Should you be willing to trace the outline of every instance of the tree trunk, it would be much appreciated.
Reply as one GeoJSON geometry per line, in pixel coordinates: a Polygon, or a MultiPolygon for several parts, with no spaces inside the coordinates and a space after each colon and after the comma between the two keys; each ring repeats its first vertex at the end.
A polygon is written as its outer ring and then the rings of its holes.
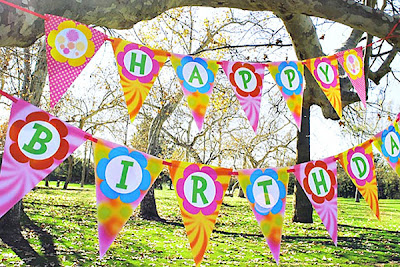
{"type": "Polygon", "coordinates": [[[46,176],[45,181],[45,186],[48,187],[49,187],[49,180],[48,176],[46,176]]]}
{"type": "Polygon", "coordinates": [[[72,178],[72,174],[73,164],[74,159],[72,155],[70,155],[70,157],[68,159],[68,171],[66,180],[64,184],[63,189],[66,190],[68,186],[68,185],[72,178]]]}
{"type": "Polygon", "coordinates": [[[356,187],[355,192],[355,202],[358,202],[356,203],[360,202],[360,196],[359,191],[356,187]]]}
{"type": "MultiPolygon", "coordinates": [[[[310,112],[309,108],[302,108],[302,119],[301,130],[298,134],[297,147],[297,164],[306,162],[310,161],[310,112]]],[[[292,220],[294,222],[309,223],[313,223],[312,212],[313,214],[313,209],[311,204],[304,192],[302,188],[296,178],[294,192],[295,196],[294,203],[294,214],[292,220]]]]}
{"type": "Polygon", "coordinates": [[[84,147],[84,156],[82,164],[82,168],[81,177],[80,187],[83,188],[85,183],[86,172],[87,158],[87,142],[85,142],[84,147]]]}

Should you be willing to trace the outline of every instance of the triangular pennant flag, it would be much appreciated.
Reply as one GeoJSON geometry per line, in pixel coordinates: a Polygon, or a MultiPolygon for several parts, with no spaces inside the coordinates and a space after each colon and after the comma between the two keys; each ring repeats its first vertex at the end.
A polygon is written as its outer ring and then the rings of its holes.
{"type": "Polygon", "coordinates": [[[107,35],[78,22],[61,17],[47,14],[45,22],[46,46],[49,79],[50,95],[50,106],[54,107],[81,72],[86,66],[107,38],[107,35]]]}
{"type": "Polygon", "coordinates": [[[293,116],[295,120],[297,126],[300,131],[303,99],[304,83],[304,67],[302,63],[294,61],[290,61],[288,62],[274,62],[268,63],[267,67],[278,86],[283,96],[286,101],[287,105],[293,116]]]}
{"type": "Polygon", "coordinates": [[[215,224],[222,202],[224,196],[230,180],[230,174],[231,170],[217,167],[213,167],[200,164],[195,164],[183,162],[173,161],[171,166],[169,167],[172,180],[176,193],[186,231],[196,265],[200,264],[202,260],[208,244],[210,236],[215,224]]]}
{"type": "Polygon", "coordinates": [[[205,115],[213,89],[216,73],[218,70],[218,66],[217,61],[193,57],[187,55],[171,54],[171,62],[176,72],[183,90],[188,102],[188,105],[192,112],[193,117],[200,132],[202,129],[203,123],[205,115]]]}
{"type": "Polygon", "coordinates": [[[339,157],[339,161],[343,168],[349,176],[354,184],[362,195],[378,219],[380,218],[379,212],[378,197],[377,185],[374,161],[371,140],[369,140],[360,145],[353,148],[340,154],[339,157]]]}
{"type": "Polygon", "coordinates": [[[340,118],[342,117],[342,106],[341,99],[340,84],[338,72],[338,63],[336,55],[329,56],[310,59],[305,60],[307,66],[311,73],[314,77],[329,101],[333,107],[340,118]]]}
{"type": "Polygon", "coordinates": [[[287,168],[271,168],[265,169],[239,170],[238,179],[241,186],[249,202],[255,216],[261,228],[262,232],[265,237],[269,247],[277,264],[279,264],[279,258],[282,232],[283,222],[286,204],[287,189],[289,177],[287,172],[287,168]]]}
{"type": "Polygon", "coordinates": [[[96,192],[98,215],[98,230],[100,257],[102,257],[106,252],[132,214],[134,209],[138,206],[163,168],[163,161],[155,157],[149,155],[99,138],[94,147],[94,155],[96,179],[96,192]]]}
{"type": "Polygon", "coordinates": [[[337,242],[337,172],[336,161],[334,157],[330,157],[323,160],[313,161],[296,165],[295,168],[295,175],[297,179],[311,203],[321,219],[333,241],[336,246],[337,242]]]}
{"type": "Polygon", "coordinates": [[[86,140],[84,131],[63,122],[57,118],[30,104],[17,98],[17,101],[12,105],[0,174],[0,218],[61,163],[81,145],[86,140]]]}
{"type": "Polygon", "coordinates": [[[262,93],[264,74],[264,65],[259,63],[249,63],[225,61],[220,62],[220,63],[231,84],[240,104],[242,107],[254,131],[256,134],[259,121],[259,115],[262,93]]]}
{"type": "Polygon", "coordinates": [[[375,135],[374,145],[384,157],[390,165],[397,173],[400,177],[400,134],[398,122],[395,122],[383,131],[375,135]]]}
{"type": "Polygon", "coordinates": [[[130,118],[132,122],[139,111],[158,75],[160,70],[165,63],[168,57],[168,53],[166,51],[158,50],[153,50],[147,47],[133,43],[117,38],[112,38],[111,40],[120,76],[120,81],[125,98],[130,118]]]}
{"type": "Polygon", "coordinates": [[[366,109],[366,91],[365,82],[364,67],[362,47],[356,47],[358,48],[351,49],[344,51],[339,52],[336,54],[339,62],[341,64],[360,98],[360,99],[366,109]]]}

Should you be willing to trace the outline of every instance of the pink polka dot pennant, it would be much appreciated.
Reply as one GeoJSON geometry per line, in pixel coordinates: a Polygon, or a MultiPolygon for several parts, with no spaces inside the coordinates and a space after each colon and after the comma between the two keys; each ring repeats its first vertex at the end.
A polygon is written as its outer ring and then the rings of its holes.
{"type": "Polygon", "coordinates": [[[78,22],[73,21],[65,18],[47,14],[45,23],[46,43],[46,50],[49,76],[50,96],[50,106],[54,107],[81,72],[86,66],[107,38],[107,35],[78,22]]]}

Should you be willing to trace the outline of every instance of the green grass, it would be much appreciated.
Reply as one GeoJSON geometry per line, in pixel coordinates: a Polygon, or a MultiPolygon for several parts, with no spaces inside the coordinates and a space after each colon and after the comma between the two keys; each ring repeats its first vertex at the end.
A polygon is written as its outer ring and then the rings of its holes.
{"type": "MultiPolygon", "coordinates": [[[[70,184],[68,191],[54,188],[46,189],[41,183],[39,188],[29,193],[24,199],[25,211],[33,223],[51,235],[60,265],[65,266],[192,266],[193,262],[184,227],[183,227],[174,191],[166,190],[156,190],[157,205],[160,216],[166,219],[167,223],[145,221],[139,218],[136,210],[103,259],[98,258],[96,206],[94,187],[89,185],[82,189],[77,185],[70,184]]],[[[381,221],[377,220],[367,206],[364,200],[357,204],[351,199],[339,199],[338,215],[339,231],[338,246],[335,247],[319,218],[314,211],[314,224],[291,223],[293,197],[289,195],[281,250],[281,266],[329,265],[380,265],[400,265],[400,200],[380,200],[381,221]]],[[[262,235],[258,225],[245,199],[234,197],[225,197],[211,240],[202,265],[207,266],[276,266],[262,235]]],[[[12,266],[24,263],[12,250],[0,241],[0,265],[12,266]]],[[[23,226],[23,234],[37,252],[44,256],[42,244],[35,231],[23,226]]]]}

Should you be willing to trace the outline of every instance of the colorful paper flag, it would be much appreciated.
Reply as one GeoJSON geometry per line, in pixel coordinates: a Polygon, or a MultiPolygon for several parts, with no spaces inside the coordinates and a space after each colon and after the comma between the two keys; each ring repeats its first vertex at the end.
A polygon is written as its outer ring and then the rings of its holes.
{"type": "Polygon", "coordinates": [[[217,61],[200,58],[195,58],[190,56],[175,54],[171,54],[171,62],[176,72],[183,90],[188,102],[188,105],[192,112],[193,117],[200,132],[202,128],[206,111],[209,104],[210,96],[212,94],[216,72],[218,71],[218,67],[217,61]]]}
{"type": "Polygon", "coordinates": [[[265,237],[269,247],[277,264],[279,264],[279,259],[283,222],[286,204],[287,189],[289,177],[287,172],[287,168],[271,168],[267,169],[239,170],[238,180],[249,202],[255,216],[261,228],[262,232],[265,237]]]}
{"type": "Polygon", "coordinates": [[[176,193],[186,231],[196,266],[200,265],[207,247],[211,233],[214,227],[222,202],[224,196],[230,180],[230,175],[231,169],[227,169],[216,167],[212,167],[200,164],[195,164],[183,162],[173,161],[171,166],[169,167],[172,180],[176,193]]]}
{"type": "Polygon", "coordinates": [[[158,75],[160,70],[168,58],[168,54],[166,51],[158,50],[153,50],[147,47],[133,43],[117,38],[112,38],[111,40],[120,76],[120,81],[127,105],[128,110],[131,121],[133,121],[139,111],[158,75]]]}
{"type": "Polygon", "coordinates": [[[262,93],[264,74],[264,65],[259,63],[248,63],[240,62],[222,61],[220,64],[229,80],[241,106],[243,109],[255,133],[256,133],[259,121],[259,115],[262,93]]]}
{"type": "Polygon", "coordinates": [[[12,105],[0,174],[0,217],[1,217],[71,154],[86,140],[84,131],[63,122],[57,118],[26,102],[18,98],[17,101],[12,105]]]}
{"type": "Polygon", "coordinates": [[[50,95],[50,106],[54,107],[81,72],[90,61],[98,50],[106,40],[107,35],[78,22],[61,17],[47,14],[45,22],[46,46],[49,79],[50,95]]]}
{"type": "Polygon", "coordinates": [[[163,168],[162,160],[139,151],[135,151],[124,146],[100,139],[94,145],[94,155],[96,179],[96,194],[98,214],[98,230],[100,257],[102,257],[106,252],[132,214],[134,209],[138,206],[163,168]]]}
{"type": "Polygon", "coordinates": [[[344,51],[339,52],[336,54],[339,62],[341,64],[360,98],[360,99],[366,109],[366,93],[365,80],[364,69],[363,54],[362,47],[356,47],[358,48],[351,49],[344,51]]]}
{"type": "Polygon", "coordinates": [[[302,105],[303,101],[304,81],[304,67],[302,63],[294,61],[290,61],[288,62],[272,62],[267,65],[268,68],[283,96],[286,101],[287,105],[293,116],[295,120],[297,126],[300,131],[301,125],[302,105]]]}
{"type": "Polygon", "coordinates": [[[374,161],[371,140],[368,140],[362,144],[340,154],[339,157],[339,161],[343,168],[349,176],[356,187],[369,205],[371,209],[379,220],[380,217],[379,212],[378,196],[377,185],[374,161]]]}
{"type": "Polygon", "coordinates": [[[336,55],[329,56],[310,59],[305,60],[307,66],[311,73],[314,77],[329,101],[333,107],[340,118],[342,117],[342,106],[341,99],[340,84],[338,72],[338,63],[336,55]]]}
{"type": "Polygon", "coordinates": [[[334,157],[330,157],[323,160],[313,161],[296,165],[295,168],[295,175],[311,203],[321,219],[333,241],[336,246],[337,242],[337,172],[336,161],[334,157]]]}
{"type": "Polygon", "coordinates": [[[374,145],[384,157],[388,162],[389,164],[397,173],[400,177],[400,134],[398,122],[395,122],[383,131],[375,135],[374,145]]]}

